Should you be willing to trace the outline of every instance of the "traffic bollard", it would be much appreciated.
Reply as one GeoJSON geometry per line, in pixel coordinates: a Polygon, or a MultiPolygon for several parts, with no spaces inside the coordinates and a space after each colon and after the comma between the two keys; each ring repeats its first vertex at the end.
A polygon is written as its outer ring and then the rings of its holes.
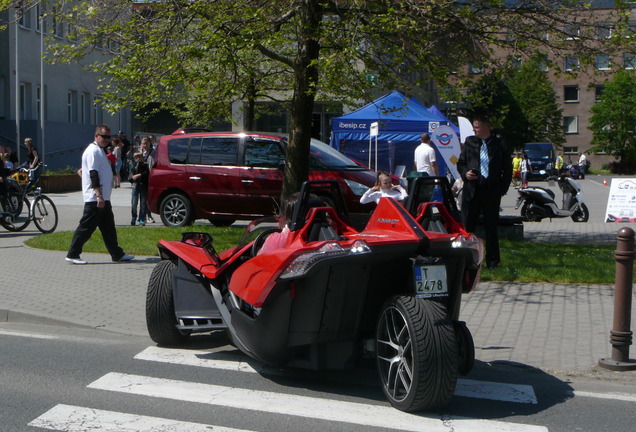
{"type": "Polygon", "coordinates": [[[612,346],[611,358],[600,358],[598,365],[604,368],[616,371],[636,370],[636,360],[629,359],[629,347],[632,343],[631,316],[634,251],[634,230],[624,226],[617,232],[617,248],[614,255],[616,262],[613,327],[610,333],[610,342],[612,346]]]}

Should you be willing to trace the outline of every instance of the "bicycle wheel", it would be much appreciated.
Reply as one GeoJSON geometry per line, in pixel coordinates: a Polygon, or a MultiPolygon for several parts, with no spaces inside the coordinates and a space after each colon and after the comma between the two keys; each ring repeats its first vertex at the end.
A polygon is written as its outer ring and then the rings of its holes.
{"type": "Polygon", "coordinates": [[[58,215],[57,210],[52,200],[48,197],[44,195],[39,195],[34,201],[32,205],[33,220],[38,230],[44,233],[52,233],[56,229],[58,222],[58,215]]]}
{"type": "Polygon", "coordinates": [[[30,221],[30,204],[27,198],[17,194],[9,194],[6,201],[6,207],[5,211],[10,214],[0,217],[0,224],[6,229],[13,232],[23,231],[28,225],[30,221]]]}

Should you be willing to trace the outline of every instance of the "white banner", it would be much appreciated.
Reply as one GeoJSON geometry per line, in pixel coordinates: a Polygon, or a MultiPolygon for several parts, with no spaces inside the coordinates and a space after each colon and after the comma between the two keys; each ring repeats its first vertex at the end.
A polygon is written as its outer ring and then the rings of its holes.
{"type": "MultiPolygon", "coordinates": [[[[456,179],[460,178],[456,165],[461,151],[459,138],[457,134],[450,126],[442,125],[435,129],[431,134],[431,140],[439,151],[447,165],[453,176],[456,179]]],[[[440,176],[445,174],[440,172],[440,176]]]]}
{"type": "Polygon", "coordinates": [[[636,222],[636,178],[615,178],[611,180],[610,191],[607,204],[604,222],[616,222],[620,223],[631,222],[636,222]]]}

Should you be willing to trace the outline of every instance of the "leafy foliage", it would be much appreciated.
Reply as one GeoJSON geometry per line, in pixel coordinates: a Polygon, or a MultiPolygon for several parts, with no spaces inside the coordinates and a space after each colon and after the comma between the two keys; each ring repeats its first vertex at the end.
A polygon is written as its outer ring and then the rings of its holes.
{"type": "Polygon", "coordinates": [[[592,115],[589,128],[593,131],[593,151],[603,151],[609,153],[628,165],[636,162],[636,74],[630,70],[620,70],[606,85],[600,100],[591,109],[592,115]]]}
{"type": "MultiPolygon", "coordinates": [[[[90,69],[100,73],[104,106],[113,111],[125,106],[141,111],[153,103],[178,115],[185,125],[204,125],[220,117],[229,117],[231,102],[244,101],[249,112],[255,100],[277,99],[288,103],[290,118],[290,137],[282,196],[290,196],[307,177],[313,105],[317,99],[354,106],[355,101],[372,99],[379,91],[398,88],[407,93],[419,93],[421,85],[433,80],[444,86],[461,84],[463,65],[469,63],[487,63],[497,70],[500,50],[516,53],[535,52],[538,48],[555,55],[575,51],[582,64],[591,63],[599,50],[609,53],[623,49],[625,32],[630,32],[629,15],[618,9],[606,19],[618,30],[609,38],[601,40],[596,37],[597,20],[586,2],[567,0],[506,1],[498,0],[466,1],[444,0],[412,1],[384,0],[165,0],[141,2],[125,0],[40,1],[47,4],[47,13],[68,24],[73,30],[73,40],[55,39],[51,46],[57,61],[88,61],[90,69]],[[369,74],[378,75],[379,88],[370,84],[365,77],[369,74]],[[572,37],[572,23],[576,25],[576,37],[572,37]]],[[[27,6],[34,2],[0,0],[2,5],[27,6]]]]}
{"type": "Polygon", "coordinates": [[[565,141],[562,125],[562,112],[557,103],[557,97],[547,76],[542,67],[542,56],[536,56],[522,64],[519,68],[509,66],[495,70],[483,75],[476,81],[469,86],[469,90],[464,99],[470,104],[469,116],[480,114],[489,116],[504,138],[515,147],[520,148],[527,142],[551,142],[561,146],[565,141]]]}

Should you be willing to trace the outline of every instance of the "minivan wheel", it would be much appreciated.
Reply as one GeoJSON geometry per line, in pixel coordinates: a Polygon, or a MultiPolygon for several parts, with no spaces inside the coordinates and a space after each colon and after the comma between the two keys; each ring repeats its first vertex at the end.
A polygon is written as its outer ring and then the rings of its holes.
{"type": "Polygon", "coordinates": [[[168,195],[162,201],[159,208],[159,214],[164,225],[170,227],[180,227],[192,224],[194,218],[192,209],[192,205],[189,199],[183,195],[178,193],[168,195]]]}

